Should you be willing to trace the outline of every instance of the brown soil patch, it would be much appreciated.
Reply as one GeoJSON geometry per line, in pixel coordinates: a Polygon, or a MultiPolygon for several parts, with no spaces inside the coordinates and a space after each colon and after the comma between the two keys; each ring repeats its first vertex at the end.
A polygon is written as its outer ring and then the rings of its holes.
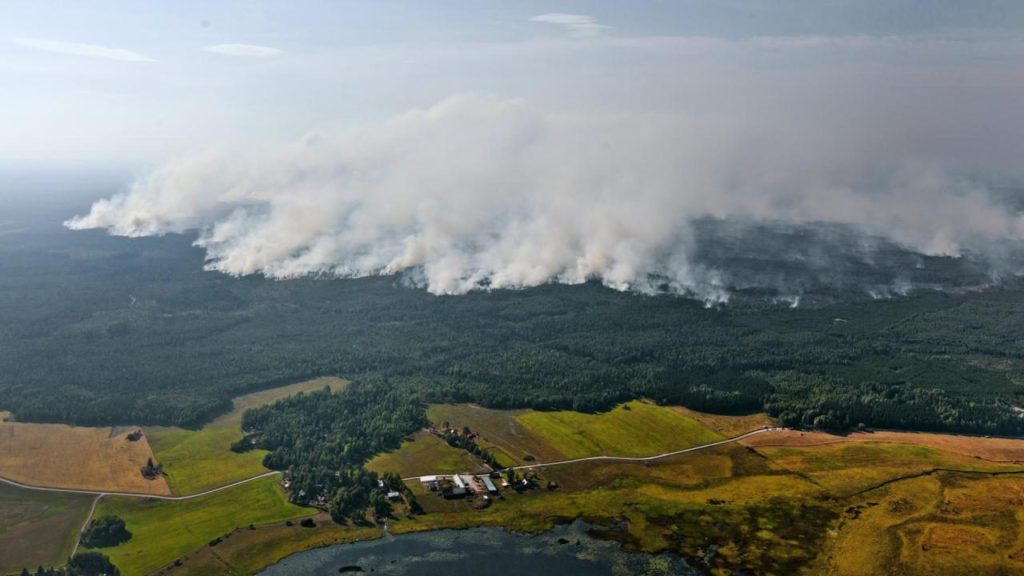
{"type": "Polygon", "coordinates": [[[170,491],[164,478],[146,480],[139,471],[153,455],[145,436],[133,443],[126,438],[132,428],[119,428],[116,432],[111,428],[74,427],[58,424],[40,424],[3,421],[6,414],[0,414],[0,476],[21,483],[37,486],[103,491],[131,492],[169,495],[170,491]]]}
{"type": "Polygon", "coordinates": [[[1024,463],[1024,439],[990,438],[941,434],[886,431],[866,432],[858,432],[845,435],[835,435],[822,432],[806,432],[791,430],[777,430],[756,435],[740,441],[744,445],[756,448],[773,446],[788,447],[814,446],[847,442],[884,442],[917,445],[966,456],[997,462],[1024,463]]]}
{"type": "Polygon", "coordinates": [[[979,529],[966,526],[950,524],[929,524],[925,529],[921,539],[921,547],[930,549],[941,548],[955,550],[964,547],[990,547],[994,544],[990,535],[979,529]]]}

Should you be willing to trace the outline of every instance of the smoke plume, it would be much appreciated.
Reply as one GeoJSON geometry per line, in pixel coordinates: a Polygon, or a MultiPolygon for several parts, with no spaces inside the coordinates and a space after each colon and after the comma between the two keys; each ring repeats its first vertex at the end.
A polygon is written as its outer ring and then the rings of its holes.
{"type": "Polygon", "coordinates": [[[799,119],[764,122],[694,119],[679,115],[550,113],[523,101],[465,94],[362,128],[340,133],[315,133],[296,143],[274,147],[247,146],[177,159],[137,180],[126,193],[95,202],[88,214],[67,221],[69,229],[103,228],[116,235],[143,236],[196,231],[210,269],[234,275],[261,274],[278,279],[318,274],[344,277],[404,273],[436,294],[457,294],[479,288],[529,287],[549,282],[577,283],[596,278],[617,289],[648,291],[656,285],[710,299],[726,298],[731,287],[729,264],[702,259],[714,246],[701,246],[697,221],[766,222],[786,226],[829,222],[923,255],[953,256],[1024,236],[1024,219],[969,173],[973,166],[951,168],[947,158],[906,139],[890,138],[885,117],[866,127],[860,117],[824,125],[799,119]]]}

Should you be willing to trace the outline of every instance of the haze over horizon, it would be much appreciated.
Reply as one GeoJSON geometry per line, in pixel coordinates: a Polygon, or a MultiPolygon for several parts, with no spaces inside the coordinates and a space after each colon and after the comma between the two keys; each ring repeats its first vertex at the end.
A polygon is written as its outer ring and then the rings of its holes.
{"type": "MultiPolygon", "coordinates": [[[[706,218],[797,226],[820,223],[851,227],[923,255],[982,254],[997,265],[993,277],[1020,272],[1014,254],[1024,236],[1021,212],[1024,99],[1024,7],[1015,2],[782,2],[767,8],[759,3],[646,2],[641,5],[604,1],[551,3],[381,2],[227,4],[214,9],[192,2],[125,13],[116,2],[91,6],[10,2],[0,9],[0,70],[4,71],[0,168],[111,166],[138,177],[67,224],[130,236],[195,231],[215,271],[285,278],[313,274],[348,276],[415,271],[421,284],[434,293],[460,293],[479,287],[519,287],[599,278],[614,288],[646,290],[651,276],[680,292],[722,299],[729,272],[695,263],[694,222],[706,218]]],[[[874,258],[873,246],[858,246],[865,262],[874,258]]]]}

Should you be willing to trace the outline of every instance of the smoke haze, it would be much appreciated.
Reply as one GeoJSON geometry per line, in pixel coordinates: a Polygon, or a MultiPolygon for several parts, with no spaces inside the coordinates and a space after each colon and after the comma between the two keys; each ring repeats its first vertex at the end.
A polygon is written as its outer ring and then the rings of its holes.
{"type": "MultiPolygon", "coordinates": [[[[577,283],[596,278],[615,289],[649,291],[659,287],[712,300],[726,299],[738,276],[725,258],[709,259],[721,237],[695,233],[694,223],[714,221],[765,223],[778,227],[834,224],[858,232],[849,241],[868,263],[880,242],[925,255],[955,257],[1017,242],[1024,236],[1024,218],[973,174],[993,167],[971,152],[971,139],[985,136],[951,117],[944,128],[963,130],[964,145],[945,149],[902,135],[934,131],[929,116],[896,119],[885,114],[867,114],[852,101],[844,114],[822,121],[799,107],[771,118],[691,118],[681,114],[617,114],[548,112],[525,101],[468,93],[355,130],[314,132],[299,142],[278,146],[237,145],[234,149],[179,157],[137,180],[127,192],[96,202],[88,213],[66,222],[71,229],[104,228],[117,235],[143,236],[196,231],[210,269],[234,275],[261,274],[278,279],[320,274],[343,277],[402,273],[435,294],[457,294],[482,287],[517,288],[552,282],[577,283]]],[[[799,248],[777,258],[807,260],[799,248]]],[[[816,265],[827,270],[829,258],[816,265]]]]}

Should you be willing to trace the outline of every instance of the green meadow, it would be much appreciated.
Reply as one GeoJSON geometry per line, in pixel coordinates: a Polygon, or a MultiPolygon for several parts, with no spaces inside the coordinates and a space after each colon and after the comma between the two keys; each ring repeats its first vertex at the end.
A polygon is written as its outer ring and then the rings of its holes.
{"type": "Polygon", "coordinates": [[[279,477],[275,476],[251,482],[206,496],[180,501],[119,497],[104,497],[96,509],[96,515],[113,514],[123,518],[132,536],[131,540],[112,548],[103,550],[126,576],[147,574],[209,544],[213,540],[238,528],[312,515],[316,511],[290,504],[285,493],[279,484],[279,477]]]}
{"type": "Polygon", "coordinates": [[[520,414],[517,419],[521,425],[567,458],[578,458],[599,455],[634,456],[649,456],[721,440],[723,436],[705,427],[696,420],[677,411],[640,401],[635,401],[617,406],[607,413],[591,414],[568,411],[545,412],[531,411],[520,414]]]}
{"type": "Polygon", "coordinates": [[[171,427],[148,427],[145,431],[156,460],[162,464],[168,484],[174,494],[184,495],[196,493],[254,476],[267,471],[262,465],[262,460],[266,452],[261,450],[238,453],[230,451],[231,444],[242,438],[241,419],[245,410],[270,403],[295,394],[314,391],[327,386],[334,390],[340,389],[347,382],[339,378],[320,378],[314,380],[252,393],[234,399],[234,409],[200,429],[193,430],[171,427]]]}
{"type": "Polygon", "coordinates": [[[449,446],[444,440],[425,431],[420,431],[394,451],[380,454],[366,463],[365,468],[379,473],[393,472],[405,477],[463,472],[475,472],[487,470],[480,461],[464,450],[449,446]]]}

